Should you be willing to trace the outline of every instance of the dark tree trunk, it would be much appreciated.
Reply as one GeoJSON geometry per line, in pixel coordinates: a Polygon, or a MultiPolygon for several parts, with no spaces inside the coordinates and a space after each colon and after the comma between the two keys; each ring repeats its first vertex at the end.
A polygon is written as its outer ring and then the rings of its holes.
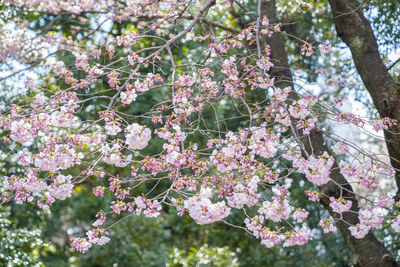
{"type": "MultiPolygon", "coordinates": [[[[348,229],[349,225],[344,222],[339,220],[336,224],[344,238],[353,258],[353,262],[358,266],[373,267],[379,267],[398,266],[390,252],[384,246],[381,242],[377,240],[373,233],[371,232],[361,239],[357,239],[353,237],[348,229]]],[[[271,70],[271,74],[276,80],[276,86],[283,87],[291,86],[293,89],[293,81],[283,39],[280,33],[274,33],[271,38],[264,39],[264,42],[271,46],[271,58],[275,67],[271,70]]],[[[322,205],[328,210],[332,217],[338,218],[339,214],[333,212],[329,205],[329,197],[333,197],[337,198],[341,196],[354,202],[351,211],[358,212],[358,203],[351,186],[340,172],[336,162],[330,177],[337,183],[331,182],[320,187],[320,191],[325,195],[321,200],[322,205]],[[340,184],[346,190],[343,190],[336,184],[340,184]]],[[[325,151],[329,150],[325,147],[322,133],[317,130],[313,130],[309,136],[300,136],[300,140],[305,149],[308,154],[320,155],[325,151]]],[[[278,23],[278,20],[275,9],[275,1],[271,0],[262,0],[261,10],[263,16],[265,13],[272,23],[278,23]]],[[[347,222],[354,225],[358,223],[358,217],[356,213],[347,212],[343,214],[343,219],[347,222]]],[[[291,101],[298,99],[297,94],[293,92],[289,96],[291,101]]]]}
{"type": "Polygon", "coordinates": [[[350,48],[354,62],[358,72],[362,79],[364,84],[372,98],[373,102],[381,117],[389,117],[398,121],[399,125],[392,127],[385,132],[385,139],[388,151],[391,158],[391,165],[395,168],[396,172],[395,178],[398,189],[396,197],[396,200],[400,200],[400,84],[393,79],[389,73],[380,56],[377,43],[369,21],[364,17],[362,9],[358,0],[329,0],[334,18],[337,34],[347,45],[350,48]]]}

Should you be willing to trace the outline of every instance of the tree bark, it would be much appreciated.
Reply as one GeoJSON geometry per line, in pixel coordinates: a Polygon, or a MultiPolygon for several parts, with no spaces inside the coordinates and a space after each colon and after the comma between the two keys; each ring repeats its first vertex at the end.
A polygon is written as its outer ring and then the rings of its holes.
{"type": "Polygon", "coordinates": [[[393,79],[388,71],[381,58],[379,52],[377,42],[369,22],[364,16],[361,5],[358,0],[329,0],[334,18],[337,34],[346,44],[350,48],[355,66],[377,109],[381,117],[389,117],[398,121],[399,125],[392,127],[384,132],[386,145],[391,159],[391,164],[396,172],[395,177],[398,190],[395,199],[400,200],[400,84],[393,79]]]}
{"type": "MultiPolygon", "coordinates": [[[[361,239],[357,239],[353,237],[348,229],[348,223],[355,225],[359,222],[357,214],[352,212],[359,212],[357,199],[351,186],[340,172],[335,161],[332,169],[331,178],[336,183],[330,182],[319,187],[324,196],[321,199],[321,203],[335,219],[339,219],[340,215],[332,211],[329,205],[329,197],[333,197],[337,198],[341,196],[353,202],[351,212],[347,212],[343,213],[343,220],[339,220],[336,224],[342,235],[351,253],[353,262],[356,266],[375,267],[381,267],[398,266],[390,252],[384,246],[381,242],[377,240],[373,233],[371,232],[361,239]]],[[[289,86],[293,87],[293,80],[283,39],[280,33],[275,33],[269,38],[263,39],[264,43],[270,45],[271,49],[271,59],[274,64],[270,74],[275,78],[275,85],[282,88],[289,86]]],[[[324,143],[323,134],[317,130],[312,130],[309,136],[300,135],[300,140],[305,149],[308,154],[320,155],[324,152],[328,150],[324,143]]],[[[261,7],[261,15],[266,14],[272,24],[278,23],[275,7],[275,0],[262,0],[261,7]]],[[[290,100],[294,101],[298,99],[298,95],[294,92],[289,95],[290,100]]]]}

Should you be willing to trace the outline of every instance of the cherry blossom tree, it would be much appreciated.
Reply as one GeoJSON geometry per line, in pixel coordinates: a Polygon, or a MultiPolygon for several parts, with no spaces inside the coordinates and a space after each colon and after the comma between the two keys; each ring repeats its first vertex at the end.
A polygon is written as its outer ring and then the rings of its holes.
{"type": "MultiPolygon", "coordinates": [[[[400,232],[399,193],[395,190],[381,190],[384,181],[394,181],[400,189],[400,112],[399,85],[381,58],[373,31],[363,12],[362,3],[356,0],[328,0],[337,33],[350,49],[355,66],[380,116],[371,118],[341,110],[343,99],[334,95],[326,99],[302,84],[293,73],[285,47],[285,37],[293,37],[286,28],[290,25],[279,20],[275,0],[257,0],[245,7],[238,1],[199,1],[151,0],[129,1],[105,0],[77,1],[7,0],[4,13],[10,15],[16,10],[22,15],[2,25],[0,61],[4,64],[19,65],[1,79],[16,87],[22,83],[14,77],[23,73],[23,94],[5,103],[0,122],[4,144],[20,169],[3,179],[2,202],[33,203],[45,211],[50,211],[52,203],[70,198],[78,185],[90,182],[96,184],[91,190],[98,199],[111,192],[114,198],[107,210],[99,210],[90,230],[83,236],[71,238],[71,246],[83,253],[93,246],[103,246],[109,242],[109,229],[118,223],[115,215],[159,217],[165,207],[173,208],[179,215],[187,214],[199,225],[221,222],[247,232],[267,247],[304,245],[316,236],[315,227],[325,234],[339,230],[358,266],[398,266],[394,257],[372,231],[385,228],[400,232]],[[369,136],[384,134],[388,154],[383,157],[330,129],[329,125],[339,125],[348,131],[355,130],[369,136]],[[291,195],[293,179],[302,179],[304,195],[311,202],[320,202],[330,214],[316,225],[309,225],[307,207],[298,206],[291,195]],[[240,225],[231,223],[230,216],[234,209],[243,212],[246,218],[240,225]],[[132,112],[135,107],[150,97],[155,104],[132,112]],[[64,36],[61,19],[74,18],[66,24],[73,34],[64,36]],[[30,12],[37,17],[30,21],[23,16],[24,12],[30,12]],[[42,79],[29,77],[34,70],[41,73],[42,79]],[[234,10],[234,4],[246,11],[244,16],[234,10]],[[114,35],[105,34],[107,26],[112,24],[114,35]],[[150,189],[141,191],[143,184],[151,184],[150,189]],[[183,51],[186,44],[192,51],[183,51]]],[[[318,53],[322,59],[332,55],[335,49],[328,40],[295,38],[304,61],[318,53]]],[[[294,3],[294,9],[313,9],[305,2],[294,3]]]]}

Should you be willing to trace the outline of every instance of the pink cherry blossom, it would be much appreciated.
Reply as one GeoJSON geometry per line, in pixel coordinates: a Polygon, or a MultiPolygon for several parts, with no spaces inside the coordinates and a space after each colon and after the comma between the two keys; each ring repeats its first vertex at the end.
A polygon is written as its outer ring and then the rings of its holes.
{"type": "Polygon", "coordinates": [[[333,211],[337,213],[341,213],[349,211],[352,205],[352,201],[343,199],[343,198],[336,199],[336,198],[331,197],[329,198],[330,202],[329,206],[331,207],[333,211]]]}
{"type": "Polygon", "coordinates": [[[63,200],[67,199],[66,198],[71,196],[73,191],[74,186],[71,181],[72,177],[71,175],[66,176],[59,174],[47,188],[51,196],[58,199],[63,200]]]}
{"type": "Polygon", "coordinates": [[[121,93],[121,102],[126,105],[128,105],[134,101],[135,101],[137,97],[137,93],[136,95],[135,91],[131,90],[132,91],[122,92],[121,93]]]}
{"type": "Polygon", "coordinates": [[[392,196],[384,195],[380,196],[379,195],[377,205],[380,207],[387,208],[391,208],[395,202],[392,196]]]}
{"type": "Polygon", "coordinates": [[[370,227],[362,224],[360,223],[359,223],[354,226],[350,226],[349,229],[351,233],[355,238],[360,239],[364,238],[368,233],[370,229],[370,227]]]}
{"type": "Polygon", "coordinates": [[[360,209],[359,213],[359,217],[360,223],[369,227],[372,228],[381,229],[384,218],[383,214],[384,214],[382,209],[378,208],[375,208],[365,207],[360,209]]]}
{"type": "Polygon", "coordinates": [[[309,214],[310,213],[303,209],[298,209],[293,212],[292,217],[299,223],[303,222],[307,218],[309,214]]]}
{"type": "Polygon", "coordinates": [[[281,222],[279,221],[288,219],[293,208],[290,206],[289,202],[285,197],[281,196],[275,196],[277,197],[273,197],[271,202],[269,201],[265,201],[262,203],[262,207],[257,211],[261,214],[264,214],[266,219],[269,219],[275,222],[281,222]]]}
{"type": "MultiPolygon", "coordinates": [[[[249,9],[250,17],[258,16],[255,21],[245,20],[246,26],[214,21],[231,6],[230,1],[192,1],[122,1],[76,0],[71,6],[64,1],[44,0],[8,0],[6,5],[16,9],[23,8],[30,12],[57,17],[61,14],[75,16],[79,22],[67,37],[60,29],[34,36],[31,24],[36,22],[17,17],[11,28],[1,27],[0,35],[3,40],[0,61],[4,63],[15,62],[27,67],[21,84],[27,92],[7,102],[0,119],[0,130],[9,161],[18,163],[3,180],[1,202],[14,200],[17,204],[34,203],[46,212],[54,202],[73,196],[75,184],[85,183],[94,196],[110,198],[106,212],[100,209],[85,238],[71,238],[72,246],[83,253],[93,245],[104,245],[110,241],[108,231],[104,228],[107,213],[114,213],[107,220],[132,214],[159,218],[165,205],[176,209],[180,216],[186,212],[200,225],[226,220],[233,210],[243,212],[245,229],[266,247],[303,245],[313,238],[313,233],[305,222],[310,213],[295,198],[300,187],[310,202],[329,201],[328,210],[338,223],[347,227],[355,238],[363,238],[372,229],[380,229],[389,221],[395,231],[400,232],[400,218],[392,194],[379,196],[380,190],[371,191],[395,176],[396,170],[390,163],[354,144],[331,129],[330,121],[366,131],[372,127],[375,131],[396,130],[397,121],[390,118],[369,119],[359,114],[343,112],[341,104],[346,96],[321,97],[319,92],[310,94],[312,88],[298,83],[308,74],[299,69],[290,78],[290,69],[286,69],[289,77],[278,77],[274,68],[280,69],[273,45],[264,43],[280,32],[280,24],[249,9]],[[102,28],[82,32],[79,27],[91,22],[97,15],[115,25],[132,25],[106,38],[93,38],[102,28]],[[70,52],[74,57],[71,62],[62,57],[49,54],[53,50],[70,52]],[[25,78],[38,70],[42,79],[25,78]],[[335,191],[323,190],[327,183],[335,185],[335,191]],[[337,175],[343,175],[348,184],[337,180],[337,175]],[[354,220],[342,223],[350,214],[354,220]],[[186,42],[193,50],[182,49],[186,42]],[[138,99],[152,105],[142,105],[138,99]],[[345,156],[335,158],[332,154],[345,156]]],[[[354,81],[346,76],[332,75],[331,70],[324,67],[315,71],[316,80],[329,77],[325,84],[332,92],[339,87],[354,88],[354,81]]],[[[331,46],[319,37],[319,40],[300,40],[301,55],[313,56],[317,42],[322,53],[329,53],[331,46]]],[[[319,224],[325,234],[337,230],[332,219],[322,219],[319,224]]],[[[297,6],[308,9],[310,4],[302,2],[297,6]]]]}
{"type": "Polygon", "coordinates": [[[15,120],[11,122],[11,129],[10,127],[11,133],[10,138],[14,140],[15,141],[22,143],[28,142],[33,140],[34,136],[34,131],[33,133],[32,125],[28,122],[24,120],[15,120]]]}
{"type": "Polygon", "coordinates": [[[93,244],[100,245],[104,245],[110,241],[110,238],[106,236],[109,234],[105,229],[96,229],[94,230],[90,230],[86,233],[88,237],[88,241],[93,244]]]}
{"type": "Polygon", "coordinates": [[[331,147],[334,153],[339,155],[341,154],[345,154],[347,152],[348,148],[348,147],[345,143],[341,142],[336,143],[334,146],[331,147]]]}
{"type": "Polygon", "coordinates": [[[126,129],[126,141],[125,141],[128,145],[130,149],[142,149],[146,147],[151,137],[151,133],[150,129],[147,128],[139,125],[140,124],[135,123],[131,125],[129,125],[126,129]]]}
{"type": "Polygon", "coordinates": [[[107,122],[105,126],[106,132],[109,135],[115,135],[117,134],[122,130],[117,123],[111,122],[107,122]]]}
{"type": "Polygon", "coordinates": [[[337,230],[336,226],[333,224],[332,220],[328,219],[321,219],[319,223],[319,225],[322,229],[323,227],[323,232],[326,234],[330,232],[333,232],[337,230]]]}
{"type": "Polygon", "coordinates": [[[396,232],[400,233],[400,215],[397,215],[392,221],[391,226],[396,232]]]}
{"type": "Polygon", "coordinates": [[[298,171],[305,174],[307,179],[311,182],[317,184],[315,185],[320,185],[328,183],[330,179],[330,170],[334,162],[334,158],[328,155],[325,151],[324,154],[318,157],[310,156],[307,160],[295,158],[293,162],[294,167],[298,168],[298,171]]]}
{"type": "Polygon", "coordinates": [[[285,247],[293,246],[298,245],[303,245],[307,243],[308,241],[313,239],[313,234],[312,234],[310,229],[306,227],[298,228],[300,227],[296,227],[291,231],[286,233],[286,239],[283,245],[285,247]]]}
{"type": "Polygon", "coordinates": [[[75,248],[78,251],[82,253],[85,253],[88,249],[92,247],[92,244],[89,242],[88,242],[86,238],[71,238],[71,246],[75,248]]]}
{"type": "Polygon", "coordinates": [[[198,196],[194,196],[189,198],[184,201],[184,208],[188,210],[190,216],[200,225],[205,224],[209,224],[216,221],[219,221],[228,216],[229,216],[231,209],[226,206],[225,201],[221,201],[216,203],[212,203],[211,199],[212,195],[212,189],[208,187],[206,188],[202,188],[198,196]]]}

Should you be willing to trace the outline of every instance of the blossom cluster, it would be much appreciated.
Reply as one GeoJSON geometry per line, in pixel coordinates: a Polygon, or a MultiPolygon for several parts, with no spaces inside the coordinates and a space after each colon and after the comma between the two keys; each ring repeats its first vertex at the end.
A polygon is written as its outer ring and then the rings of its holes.
{"type": "MultiPolygon", "coordinates": [[[[383,177],[393,178],[395,169],[371,155],[351,156],[354,149],[350,142],[333,139],[319,145],[325,150],[314,151],[311,140],[313,134],[320,130],[320,109],[331,117],[333,112],[318,103],[324,103],[315,95],[297,93],[292,86],[281,86],[271,74],[274,63],[271,59],[271,47],[257,44],[263,35],[270,37],[280,30],[278,25],[272,25],[266,16],[244,29],[230,33],[223,31],[207,35],[194,36],[195,23],[204,23],[206,15],[193,19],[193,23],[182,23],[184,30],[172,37],[168,34],[177,17],[191,18],[184,1],[129,1],[122,6],[119,1],[81,0],[70,6],[66,1],[22,0],[7,0],[11,4],[35,8],[41,12],[75,14],[86,12],[100,12],[116,23],[128,18],[135,19],[134,26],[103,45],[86,47],[72,38],[60,38],[59,43],[48,37],[46,45],[58,45],[60,49],[70,48],[76,60],[68,65],[58,60],[49,67],[60,86],[50,86],[44,82],[36,85],[28,81],[31,95],[23,98],[23,104],[13,104],[0,118],[2,139],[12,157],[22,170],[5,177],[0,199],[4,202],[14,200],[19,204],[30,201],[46,211],[54,202],[70,198],[79,184],[89,180],[97,185],[90,189],[96,198],[111,196],[110,206],[99,211],[85,237],[71,238],[71,246],[83,253],[94,245],[104,245],[110,241],[107,225],[117,216],[134,214],[150,217],[160,217],[166,204],[175,208],[180,216],[186,214],[201,225],[222,221],[228,223],[234,210],[244,210],[245,218],[241,226],[267,247],[304,245],[315,237],[307,219],[312,211],[300,206],[292,197],[292,181],[303,179],[305,198],[312,202],[322,201],[335,219],[327,218],[319,221],[320,231],[327,234],[336,230],[335,223],[356,212],[359,220],[348,227],[354,238],[364,238],[371,229],[381,229],[386,219],[395,231],[400,232],[400,214],[390,218],[387,213],[397,204],[391,195],[382,195],[372,200],[356,194],[348,188],[355,182],[366,189],[377,189],[383,177]],[[172,48],[178,47],[178,40],[184,42],[197,42],[199,51],[207,56],[194,65],[192,55],[176,62],[172,48]],[[333,196],[315,190],[333,184],[339,188],[341,193],[333,196]],[[340,184],[335,181],[334,172],[348,180],[348,184],[340,184]],[[137,193],[146,182],[153,188],[146,192],[137,193]],[[146,20],[136,20],[137,15],[148,16],[146,20]],[[258,46],[257,53],[251,54],[254,46],[258,46]],[[164,45],[152,46],[161,41],[165,41],[164,45]],[[148,108],[153,101],[159,102],[148,108]],[[52,89],[40,90],[47,86],[52,89]]],[[[333,114],[334,120],[362,127],[370,123],[376,131],[389,129],[398,123],[388,118],[368,121],[355,114],[337,112],[333,114]]],[[[27,50],[30,41],[14,49],[8,44],[0,55],[0,61],[12,57],[28,63],[28,57],[21,57],[15,49],[27,50]]],[[[315,47],[306,40],[300,51],[306,56],[313,55],[315,47]]],[[[202,13],[210,10],[212,1],[208,1],[202,13]]],[[[329,52],[328,45],[322,45],[321,50],[329,52]]]]}

